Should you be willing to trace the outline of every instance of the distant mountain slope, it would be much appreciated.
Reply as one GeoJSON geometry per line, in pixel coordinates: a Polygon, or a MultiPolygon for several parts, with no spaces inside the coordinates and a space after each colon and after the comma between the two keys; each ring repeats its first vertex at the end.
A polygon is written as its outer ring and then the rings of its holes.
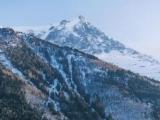
{"type": "Polygon", "coordinates": [[[20,120],[24,118],[22,117],[26,115],[26,119],[51,120],[109,120],[112,118],[115,120],[160,120],[160,83],[149,78],[140,76],[129,71],[124,70],[108,63],[106,63],[91,55],[66,47],[62,47],[52,44],[51,43],[37,38],[31,35],[26,35],[22,33],[16,32],[8,28],[2,28],[0,31],[0,72],[1,76],[0,89],[0,104],[6,104],[8,109],[4,109],[0,107],[0,115],[7,120],[13,119],[20,120]],[[22,108],[21,106],[25,107],[19,111],[14,111],[22,108]],[[15,103],[14,101],[19,102],[19,104],[15,103]],[[14,102],[9,102],[13,99],[14,102]]]}
{"type": "MultiPolygon", "coordinates": [[[[121,43],[112,39],[108,38],[105,34],[85,20],[84,16],[79,16],[79,18],[72,21],[69,21],[65,20],[61,21],[59,25],[49,26],[47,31],[47,27],[39,29],[40,30],[33,28],[29,28],[32,30],[27,32],[28,33],[33,34],[42,39],[44,39],[52,43],[57,44],[61,46],[66,46],[70,47],[75,48],[84,52],[87,53],[94,55],[103,60],[112,63],[121,67],[132,71],[141,75],[147,76],[153,78],[157,80],[160,80],[160,62],[156,60],[149,56],[140,53],[132,49],[126,47],[121,43]]],[[[26,32],[27,31],[27,29],[18,29],[18,28],[16,29],[22,31],[26,32]]]]}

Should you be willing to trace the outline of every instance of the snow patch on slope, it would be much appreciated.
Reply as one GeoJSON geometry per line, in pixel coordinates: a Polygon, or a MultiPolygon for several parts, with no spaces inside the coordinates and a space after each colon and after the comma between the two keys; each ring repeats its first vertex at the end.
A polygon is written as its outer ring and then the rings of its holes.
{"type": "Polygon", "coordinates": [[[0,64],[1,62],[3,66],[4,65],[7,69],[11,70],[11,72],[15,74],[16,75],[17,75],[23,79],[23,80],[27,80],[26,79],[24,76],[17,68],[13,67],[13,66],[6,56],[5,55],[1,49],[0,51],[0,64]]]}
{"type": "Polygon", "coordinates": [[[112,51],[108,53],[95,54],[97,55],[94,55],[98,57],[98,58],[108,62],[112,63],[125,69],[130,70],[136,73],[140,73],[139,74],[153,78],[157,80],[160,80],[160,64],[156,63],[157,62],[152,62],[138,58],[135,56],[121,53],[118,51],[112,51]]]}

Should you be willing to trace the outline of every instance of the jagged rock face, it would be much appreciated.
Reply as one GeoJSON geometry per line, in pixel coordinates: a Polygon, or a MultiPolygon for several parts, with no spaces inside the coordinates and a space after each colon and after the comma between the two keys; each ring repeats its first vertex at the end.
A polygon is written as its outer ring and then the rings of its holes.
{"type": "Polygon", "coordinates": [[[149,56],[140,53],[135,50],[126,47],[121,43],[110,38],[98,29],[86,21],[84,17],[80,16],[79,18],[72,21],[69,21],[65,20],[61,21],[59,25],[53,26],[52,26],[46,30],[39,31],[39,32],[32,30],[34,32],[31,34],[34,34],[39,38],[46,40],[54,44],[56,44],[62,46],[66,46],[77,49],[86,53],[91,54],[98,57],[99,58],[104,61],[112,63],[121,67],[125,69],[130,70],[141,75],[147,76],[153,78],[157,80],[160,80],[160,62],[156,60],[149,56]]]}
{"type": "Polygon", "coordinates": [[[67,46],[81,50],[84,52],[91,54],[96,54],[104,52],[109,52],[113,50],[124,50],[125,48],[125,46],[117,41],[110,39],[102,32],[97,29],[97,28],[93,26],[88,22],[85,21],[85,19],[82,19],[80,16],[79,20],[73,21],[74,22],[70,21],[64,23],[63,21],[61,22],[59,26],[49,28],[49,32],[48,32],[44,35],[38,36],[42,38],[42,37],[48,41],[53,42],[51,43],[56,43],[61,46],[67,46]]]}
{"type": "MultiPolygon", "coordinates": [[[[28,119],[61,120],[107,120],[111,118],[115,120],[127,120],[131,118],[134,120],[158,120],[160,111],[160,83],[151,79],[144,77],[142,77],[129,71],[124,70],[108,63],[103,62],[94,56],[66,47],[60,47],[43,40],[41,40],[32,36],[14,32],[13,35],[9,33],[6,35],[12,37],[14,35],[16,38],[16,45],[12,45],[14,39],[5,43],[1,43],[0,48],[0,64],[1,62],[0,72],[5,69],[10,71],[10,75],[9,83],[17,79],[24,84],[17,84],[17,88],[22,90],[24,93],[24,97],[17,91],[13,94],[17,95],[17,99],[23,97],[22,101],[28,106],[23,109],[24,115],[29,115],[24,111],[27,110],[32,116],[28,119]],[[34,109],[35,113],[32,112],[34,109]]],[[[7,95],[0,91],[0,94],[5,96],[7,95]]],[[[5,117],[5,114],[0,111],[0,114],[5,117]]],[[[5,42],[8,38],[6,38],[3,34],[5,42]]],[[[3,84],[7,88],[9,84],[3,84]]],[[[5,77],[9,74],[5,74],[3,76],[5,77]]],[[[15,89],[11,87],[10,90],[15,89]]],[[[15,109],[9,108],[13,111],[15,109]]],[[[9,101],[10,97],[6,100],[9,101]]],[[[17,106],[19,108],[21,104],[17,106]]]]}

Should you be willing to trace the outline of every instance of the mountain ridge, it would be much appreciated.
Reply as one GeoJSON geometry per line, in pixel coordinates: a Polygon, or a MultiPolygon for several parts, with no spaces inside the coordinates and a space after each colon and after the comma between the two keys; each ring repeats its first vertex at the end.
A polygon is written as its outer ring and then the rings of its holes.
{"type": "MultiPolygon", "coordinates": [[[[159,101],[160,95],[160,82],[152,80],[152,79],[138,75],[105,62],[93,56],[72,48],[55,45],[49,42],[27,34],[16,32],[13,30],[8,28],[4,28],[0,30],[0,50],[1,48],[0,57],[0,74],[4,69],[2,83],[0,81],[0,87],[9,89],[8,93],[13,90],[12,81],[16,80],[14,76],[17,76],[21,82],[26,82],[23,85],[17,84],[22,89],[25,94],[22,100],[30,109],[23,108],[23,112],[15,111],[10,105],[6,106],[11,112],[3,112],[2,116],[4,117],[8,115],[11,117],[4,119],[9,120],[14,118],[18,120],[21,119],[16,115],[23,113],[31,119],[54,120],[110,120],[111,118],[115,120],[128,120],[128,118],[145,120],[159,120],[160,105],[159,101]],[[4,84],[9,75],[10,77],[8,84],[4,84]],[[27,109],[32,116],[28,116],[25,112],[27,109]],[[11,72],[7,72],[6,68],[11,72]]],[[[18,99],[22,97],[15,90],[14,94],[18,99]]],[[[0,94],[7,98],[7,94],[3,94],[0,90],[0,94]]],[[[11,100],[9,97],[7,101],[11,100]]],[[[0,108],[1,111],[4,108],[0,108]]]]}
{"type": "Polygon", "coordinates": [[[32,34],[40,38],[50,42],[54,44],[57,44],[61,46],[67,46],[73,48],[75,48],[86,53],[91,54],[99,58],[104,61],[117,65],[125,69],[131,70],[132,71],[141,75],[147,76],[155,79],[158,80],[160,79],[160,62],[157,60],[147,55],[142,54],[133,49],[129,48],[128,48],[123,44],[110,38],[103,32],[102,32],[97,28],[92,25],[82,16],[72,21],[64,20],[63,20],[57,25],[50,26],[50,28],[34,33],[34,29],[31,33],[28,34],[32,34]]]}

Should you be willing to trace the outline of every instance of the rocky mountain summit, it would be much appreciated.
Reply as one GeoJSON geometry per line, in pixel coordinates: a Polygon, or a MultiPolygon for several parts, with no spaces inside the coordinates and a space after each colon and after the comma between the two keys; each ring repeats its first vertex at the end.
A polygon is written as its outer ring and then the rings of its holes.
{"type": "Polygon", "coordinates": [[[103,32],[86,20],[83,16],[79,16],[79,17],[75,19],[70,21],[66,20],[62,20],[58,25],[51,25],[40,29],[31,28],[33,27],[29,28],[23,29],[23,27],[20,29],[17,28],[17,30],[23,31],[23,32],[34,35],[39,38],[43,39],[51,43],[56,44],[60,46],[67,46],[84,52],[95,56],[104,61],[109,62],[115,65],[117,65],[125,69],[130,70],[141,75],[150,77],[151,78],[158,80],[160,80],[160,62],[149,56],[136,51],[136,50],[127,47],[123,44],[111,38],[110,38],[103,32]]]}

